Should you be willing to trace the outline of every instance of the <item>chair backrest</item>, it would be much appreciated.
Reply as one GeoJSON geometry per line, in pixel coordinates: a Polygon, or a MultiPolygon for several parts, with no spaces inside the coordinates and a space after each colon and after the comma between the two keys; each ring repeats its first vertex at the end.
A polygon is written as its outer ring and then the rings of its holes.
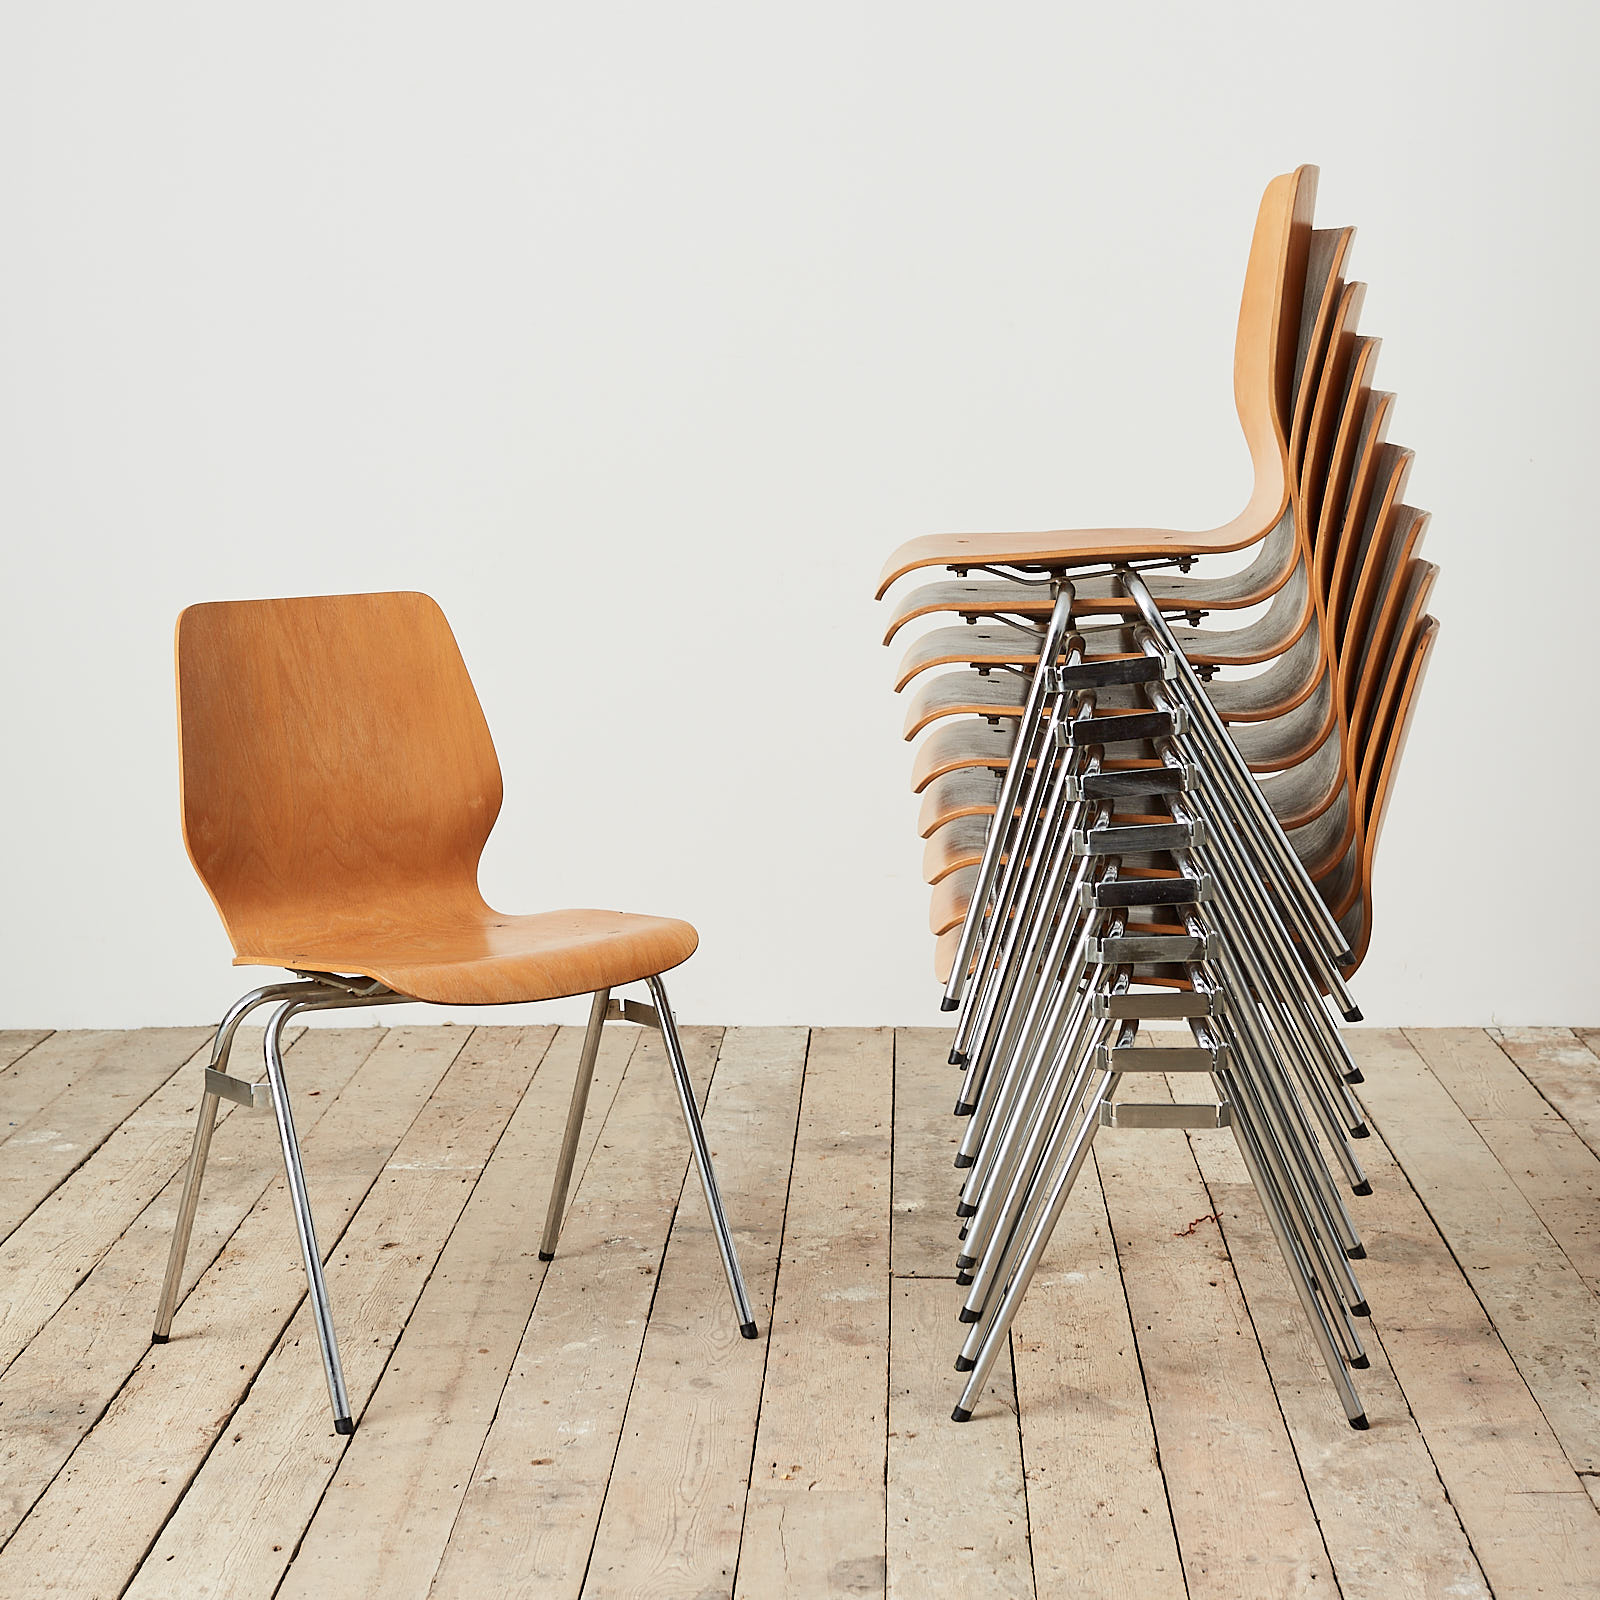
{"type": "Polygon", "coordinates": [[[451,630],[436,602],[419,593],[384,593],[203,604],[185,609],[177,623],[176,650],[184,837],[191,859],[215,902],[238,954],[292,948],[306,932],[402,917],[412,896],[426,896],[431,905],[481,906],[476,867],[503,800],[501,774],[488,727],[451,630]]]}
{"type": "Polygon", "coordinates": [[[1288,453],[1297,358],[1311,244],[1317,168],[1303,166],[1273,179],[1263,195],[1252,240],[1238,320],[1235,349],[1234,386],[1236,410],[1251,456],[1255,479],[1250,505],[1237,522],[1269,528],[1288,500],[1288,453]]]}
{"type": "Polygon", "coordinates": [[[1433,617],[1424,617],[1413,641],[1406,673],[1398,682],[1389,716],[1383,751],[1371,783],[1361,836],[1358,889],[1354,902],[1340,917],[1341,926],[1349,941],[1353,959],[1346,971],[1353,973],[1367,954],[1371,938],[1373,869],[1377,846],[1410,730],[1415,705],[1437,635],[1438,623],[1433,617]]]}

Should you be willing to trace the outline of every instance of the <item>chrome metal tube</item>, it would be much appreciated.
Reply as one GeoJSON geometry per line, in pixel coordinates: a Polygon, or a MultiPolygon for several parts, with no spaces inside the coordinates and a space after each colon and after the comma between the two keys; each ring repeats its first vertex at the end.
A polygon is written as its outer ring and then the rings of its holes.
{"type": "Polygon", "coordinates": [[[547,1262],[553,1259],[563,1222],[567,1195],[606,1017],[610,991],[608,987],[595,992],[583,1042],[539,1250],[539,1259],[547,1262]]]}
{"type": "Polygon", "coordinates": [[[732,1232],[725,1214],[689,1073],[663,981],[658,974],[647,981],[658,1015],[661,1032],[709,1214],[742,1335],[754,1339],[758,1333],[737,1256],[732,1232]]]}
{"type": "Polygon", "coordinates": [[[1041,710],[1058,650],[1070,627],[1074,594],[1070,584],[1062,584],[1041,643],[1039,665],[1027,697],[1012,754],[999,794],[995,825],[990,829],[947,985],[942,1008],[953,1011],[960,1004],[986,906],[995,881],[1005,829],[1000,825],[1015,805],[1027,767],[1026,754],[1038,732],[1041,710]]]}

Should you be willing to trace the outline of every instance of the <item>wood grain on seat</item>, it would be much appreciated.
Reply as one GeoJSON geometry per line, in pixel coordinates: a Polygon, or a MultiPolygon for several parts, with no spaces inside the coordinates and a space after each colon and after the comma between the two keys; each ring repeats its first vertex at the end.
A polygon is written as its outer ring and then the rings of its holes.
{"type": "Polygon", "coordinates": [[[421,594],[395,593],[203,604],[180,615],[176,639],[184,841],[235,945],[235,963],[365,975],[421,1000],[455,1004],[515,1003],[585,993],[654,975],[678,965],[696,949],[696,930],[675,919],[584,909],[511,917],[488,907],[477,887],[478,862],[502,803],[501,773],[488,727],[448,623],[434,601],[421,594]]]}

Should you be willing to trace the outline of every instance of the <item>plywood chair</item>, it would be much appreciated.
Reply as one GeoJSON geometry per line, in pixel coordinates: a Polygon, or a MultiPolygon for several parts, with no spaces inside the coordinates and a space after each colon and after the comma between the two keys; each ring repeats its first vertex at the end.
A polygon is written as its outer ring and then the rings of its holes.
{"type": "Polygon", "coordinates": [[[176,628],[184,841],[233,943],[236,965],[286,967],[297,979],[253,989],[225,1014],[213,1048],[154,1337],[168,1340],[219,1097],[272,1106],[276,1116],[337,1432],[354,1431],[281,1057],[281,1035],[289,1018],[306,1011],[419,1001],[447,1005],[515,1004],[583,994],[594,996],[540,1250],[542,1260],[553,1257],[604,1021],[623,1020],[659,1027],[742,1334],[757,1334],[662,976],[695,952],[697,932],[677,919],[584,908],[513,916],[491,909],[478,890],[477,866],[502,802],[501,773],[488,727],[452,633],[439,607],[424,594],[387,593],[197,605],[183,612],[176,628]],[[273,1005],[265,1036],[266,1085],[253,1085],[226,1072],[239,1020],[261,1005],[273,1005]],[[645,982],[654,1004],[610,999],[612,989],[645,982]]]}
{"type": "MultiPolygon", "coordinates": [[[[1200,532],[1145,528],[1060,530],[1028,534],[985,533],[932,535],[910,541],[895,551],[883,568],[878,589],[880,599],[896,581],[923,567],[949,567],[958,572],[997,567],[1055,573],[1105,563],[1194,557],[1232,552],[1259,545],[1284,524],[1291,492],[1289,415],[1297,362],[1302,362],[1301,315],[1310,266],[1316,168],[1306,165],[1272,180],[1262,199],[1248,261],[1235,349],[1234,383],[1236,407],[1255,475],[1250,500],[1237,516],[1216,529],[1200,532]]],[[[1230,603],[1248,605],[1265,598],[1288,577],[1288,541],[1261,583],[1246,584],[1230,603]]],[[[1112,589],[1102,596],[1087,591],[1076,610],[1081,616],[1097,609],[1125,614],[1128,609],[1112,589]]],[[[1203,602],[1163,589],[1161,601],[1183,611],[1203,602]]],[[[1334,254],[1327,251],[1322,271],[1332,271],[1334,254]]]]}

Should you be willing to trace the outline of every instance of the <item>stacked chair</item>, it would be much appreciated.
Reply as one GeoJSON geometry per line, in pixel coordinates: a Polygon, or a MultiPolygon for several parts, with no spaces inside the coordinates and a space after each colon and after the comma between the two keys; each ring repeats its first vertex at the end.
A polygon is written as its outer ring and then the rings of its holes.
{"type": "Polygon", "coordinates": [[[1250,502],[1235,520],[1206,534],[1147,529],[932,536],[903,545],[885,566],[878,596],[917,571],[948,569],[895,601],[886,643],[919,618],[938,622],[906,649],[895,687],[909,696],[904,736],[919,740],[913,769],[944,1009],[956,1013],[951,1063],[961,1069],[957,1266],[966,1336],[955,1365],[967,1378],[953,1417],[968,1420],[1099,1128],[1231,1128],[1349,1422],[1368,1425],[1349,1371],[1367,1366],[1358,1323],[1369,1313],[1353,1264],[1365,1255],[1342,1191],[1371,1192],[1354,1145],[1368,1133],[1350,1086],[1361,1079],[1335,1024],[1360,1017],[1347,985],[1370,940],[1373,852],[1437,624],[1424,613],[1436,570],[1416,555],[1428,519],[1401,502],[1411,455],[1385,439],[1393,397],[1372,388],[1377,342],[1357,330],[1363,287],[1343,277],[1352,231],[1312,227],[1316,169],[1306,166],[1272,181],[1262,201],[1247,269],[1235,356],[1235,397],[1256,474],[1250,502]],[[1186,1105],[1125,1097],[1123,1079],[1150,1072],[1179,1074],[1211,1091],[1186,1105]],[[1144,1021],[1176,1024],[1184,1043],[1134,1048],[1144,1021]],[[1196,560],[1234,554],[1224,572],[1195,571],[1196,560]]]}

